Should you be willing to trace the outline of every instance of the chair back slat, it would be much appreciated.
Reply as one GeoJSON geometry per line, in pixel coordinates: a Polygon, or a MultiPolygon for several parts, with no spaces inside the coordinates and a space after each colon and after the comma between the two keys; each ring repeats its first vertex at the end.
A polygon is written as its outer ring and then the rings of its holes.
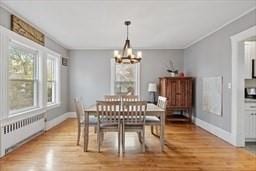
{"type": "Polygon", "coordinates": [[[75,109],[77,118],[80,119],[84,112],[84,109],[80,99],[79,98],[75,98],[74,100],[75,104],[75,109]]]}
{"type": "Polygon", "coordinates": [[[123,95],[125,96],[121,96],[123,102],[128,102],[131,101],[129,102],[139,101],[139,100],[138,96],[134,95],[123,95]]]}
{"type": "Polygon", "coordinates": [[[145,124],[145,116],[147,108],[147,103],[144,101],[124,101],[123,104],[123,115],[124,119],[123,119],[125,124],[145,124]]]}
{"type": "Polygon", "coordinates": [[[98,121],[100,124],[103,123],[110,124],[115,123],[119,123],[120,121],[120,114],[121,102],[119,101],[97,101],[96,107],[97,109],[98,121]]]}
{"type": "Polygon", "coordinates": [[[118,95],[105,95],[104,97],[105,101],[121,101],[121,97],[118,95]]]}
{"type": "Polygon", "coordinates": [[[166,110],[167,100],[167,98],[162,96],[159,96],[158,99],[157,106],[165,110],[166,110]]]}
{"type": "Polygon", "coordinates": [[[82,100],[79,98],[75,98],[75,100],[74,98],[75,108],[77,120],[80,126],[81,117],[84,117],[85,112],[84,114],[84,108],[82,104],[82,100]]]}

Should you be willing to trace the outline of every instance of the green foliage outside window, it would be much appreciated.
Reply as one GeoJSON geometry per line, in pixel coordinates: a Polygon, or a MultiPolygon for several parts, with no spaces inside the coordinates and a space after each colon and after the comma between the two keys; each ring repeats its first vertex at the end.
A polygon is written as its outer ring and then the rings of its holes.
{"type": "Polygon", "coordinates": [[[55,79],[56,73],[56,62],[53,58],[49,58],[48,60],[47,58],[47,88],[48,92],[47,90],[48,96],[48,103],[55,103],[56,101],[56,77],[55,79]]]}
{"type": "Polygon", "coordinates": [[[35,71],[35,66],[36,62],[35,60],[36,54],[28,50],[21,48],[17,47],[17,45],[10,44],[9,51],[9,84],[8,89],[10,110],[16,110],[29,107],[33,107],[35,105],[34,103],[35,99],[34,99],[36,83],[35,76],[36,72],[35,71]]]}

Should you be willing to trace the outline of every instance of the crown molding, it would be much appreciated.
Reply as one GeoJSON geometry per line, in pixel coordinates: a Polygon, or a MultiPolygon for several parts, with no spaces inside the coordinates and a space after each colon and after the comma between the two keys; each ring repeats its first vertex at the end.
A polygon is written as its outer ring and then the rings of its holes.
{"type": "Polygon", "coordinates": [[[69,50],[69,48],[65,45],[57,40],[52,36],[50,35],[46,32],[37,26],[32,23],[24,17],[15,11],[8,7],[4,4],[1,1],[0,3],[0,7],[1,7],[10,13],[20,18],[24,21],[38,30],[44,34],[46,38],[47,40],[47,38],[53,41],[67,50],[69,50]]]}
{"type": "Polygon", "coordinates": [[[196,40],[189,43],[182,48],[185,49],[186,49],[197,43],[202,40],[208,37],[213,34],[222,29],[226,26],[241,18],[251,12],[255,10],[256,8],[256,7],[254,7],[246,11],[237,17],[232,19],[216,29],[208,33],[197,39],[196,40]]]}

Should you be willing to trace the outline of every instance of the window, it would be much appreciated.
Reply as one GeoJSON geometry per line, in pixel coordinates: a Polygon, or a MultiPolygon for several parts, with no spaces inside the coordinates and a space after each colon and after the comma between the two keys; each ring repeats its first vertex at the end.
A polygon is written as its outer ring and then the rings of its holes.
{"type": "Polygon", "coordinates": [[[37,63],[38,55],[38,51],[29,48],[14,42],[10,42],[9,47],[9,62],[8,66],[9,74],[9,85],[8,87],[9,105],[10,114],[25,110],[29,108],[38,107],[38,71],[37,73],[38,67],[37,63]]]}
{"type": "Polygon", "coordinates": [[[113,60],[112,62],[112,94],[121,95],[139,95],[139,65],[141,64],[116,64],[113,60]]]}
{"type": "Polygon", "coordinates": [[[58,70],[57,71],[58,65],[58,57],[52,56],[53,55],[48,55],[47,62],[47,104],[50,105],[57,104],[57,95],[58,95],[57,91],[57,87],[58,81],[57,83],[58,74],[57,76],[58,70]]]}

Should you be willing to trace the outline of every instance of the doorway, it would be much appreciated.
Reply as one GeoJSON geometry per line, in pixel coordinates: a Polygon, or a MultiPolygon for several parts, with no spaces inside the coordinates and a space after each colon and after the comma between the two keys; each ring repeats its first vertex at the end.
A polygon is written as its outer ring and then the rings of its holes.
{"type": "Polygon", "coordinates": [[[244,99],[245,93],[245,82],[244,78],[245,78],[244,45],[244,41],[245,41],[255,36],[256,36],[256,26],[254,26],[246,30],[231,37],[232,53],[232,96],[231,109],[232,115],[231,130],[232,140],[231,140],[233,145],[239,147],[245,147],[245,114],[244,116],[245,102],[244,104],[245,98],[244,99]]]}

